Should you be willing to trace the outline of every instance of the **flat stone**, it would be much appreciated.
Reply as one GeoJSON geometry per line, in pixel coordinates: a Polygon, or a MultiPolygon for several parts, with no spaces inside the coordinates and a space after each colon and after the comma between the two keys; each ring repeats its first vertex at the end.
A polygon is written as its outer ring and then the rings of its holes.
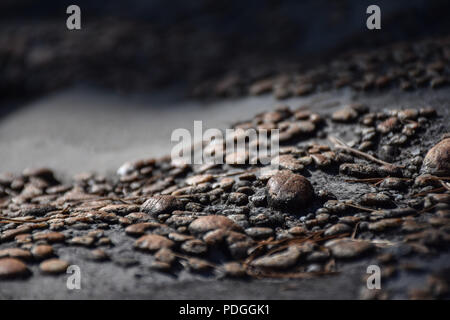
{"type": "Polygon", "coordinates": [[[247,275],[245,267],[240,263],[236,262],[228,262],[230,263],[225,263],[223,266],[226,276],[230,277],[237,278],[243,277],[247,275]]]}
{"type": "Polygon", "coordinates": [[[36,245],[31,249],[31,253],[36,260],[42,260],[47,258],[53,255],[54,254],[53,247],[49,245],[36,245]]]}
{"type": "Polygon", "coordinates": [[[183,243],[181,247],[182,250],[187,253],[192,254],[198,255],[206,253],[208,249],[206,244],[202,241],[197,239],[192,239],[194,240],[189,240],[183,243]]]}
{"type": "Polygon", "coordinates": [[[69,243],[73,245],[76,245],[88,247],[94,244],[95,238],[90,236],[78,236],[80,237],[75,237],[70,240],[69,243]]]}
{"type": "Polygon", "coordinates": [[[354,240],[345,238],[347,239],[339,239],[328,241],[325,245],[325,247],[329,248],[333,256],[337,258],[354,258],[368,251],[374,247],[370,242],[361,240],[354,240]]]}
{"type": "Polygon", "coordinates": [[[101,212],[114,213],[121,216],[124,216],[133,212],[136,212],[140,210],[140,206],[131,204],[112,204],[104,207],[99,210],[101,212]]]}
{"type": "Polygon", "coordinates": [[[243,229],[232,220],[224,216],[216,215],[208,215],[210,216],[205,216],[198,218],[189,225],[189,231],[194,234],[202,234],[212,230],[221,229],[240,231],[243,229]]]}
{"type": "Polygon", "coordinates": [[[132,236],[139,236],[144,234],[146,230],[159,227],[161,224],[154,222],[143,222],[141,223],[133,224],[126,227],[125,229],[125,233],[132,236]]]}
{"type": "Polygon", "coordinates": [[[65,242],[65,235],[59,232],[42,232],[40,233],[33,234],[33,239],[36,241],[43,240],[48,242],[49,243],[65,242]]]}
{"type": "Polygon", "coordinates": [[[55,258],[51,259],[50,259],[43,261],[40,265],[40,269],[43,273],[52,274],[58,274],[65,273],[68,267],[69,267],[69,263],[63,260],[55,258]]]}
{"type": "Polygon", "coordinates": [[[0,279],[11,278],[23,277],[28,275],[31,273],[30,272],[26,265],[21,261],[17,259],[13,258],[1,258],[0,261],[0,279]]]}
{"type": "Polygon", "coordinates": [[[347,106],[337,111],[332,114],[332,120],[336,122],[343,122],[345,123],[354,121],[358,116],[358,114],[356,110],[349,106],[347,106]]]}
{"type": "Polygon", "coordinates": [[[141,250],[148,251],[156,251],[162,248],[169,248],[173,247],[175,243],[171,240],[163,236],[154,234],[148,234],[150,235],[145,235],[136,240],[134,244],[134,247],[141,250]]]}
{"type": "Polygon", "coordinates": [[[262,239],[270,237],[274,232],[272,228],[264,227],[253,227],[245,229],[245,233],[249,236],[255,239],[262,239]]]}
{"type": "Polygon", "coordinates": [[[383,231],[389,228],[397,227],[401,225],[403,220],[401,219],[397,219],[393,218],[395,219],[385,219],[375,222],[373,222],[368,225],[368,229],[371,231],[377,231],[375,232],[383,231]]]}
{"type": "Polygon", "coordinates": [[[109,260],[109,255],[102,249],[94,249],[89,252],[88,259],[92,260],[93,261],[97,261],[99,262],[109,260]]]}
{"type": "Polygon", "coordinates": [[[283,252],[274,254],[269,256],[265,256],[254,260],[251,263],[252,266],[261,268],[278,269],[285,269],[291,267],[296,264],[301,254],[300,249],[296,246],[291,246],[283,252]]]}
{"type": "Polygon", "coordinates": [[[274,161],[278,161],[279,164],[282,169],[285,169],[293,171],[299,171],[303,169],[304,167],[300,160],[297,159],[291,155],[287,154],[285,155],[281,155],[277,157],[274,161]]]}
{"type": "Polygon", "coordinates": [[[167,248],[162,248],[156,252],[155,255],[155,259],[159,260],[158,261],[166,263],[170,265],[175,261],[176,257],[171,249],[167,248]]]}
{"type": "Polygon", "coordinates": [[[7,258],[7,257],[20,259],[23,260],[30,260],[32,256],[30,252],[27,250],[22,249],[18,248],[10,248],[6,249],[0,250],[0,258],[7,258]]]}
{"type": "Polygon", "coordinates": [[[198,185],[203,183],[212,181],[214,178],[213,176],[209,174],[204,174],[206,175],[198,175],[187,178],[185,182],[189,185],[198,185]]]}
{"type": "Polygon", "coordinates": [[[325,236],[331,236],[339,234],[351,232],[352,230],[352,228],[346,224],[342,223],[338,223],[328,228],[324,233],[325,236]]]}
{"type": "Polygon", "coordinates": [[[300,175],[292,173],[291,171],[284,170],[279,172],[270,178],[267,184],[268,204],[274,208],[290,210],[297,210],[299,211],[307,205],[312,199],[314,195],[314,191],[310,182],[304,177],[300,175]]]}
{"type": "Polygon", "coordinates": [[[179,201],[176,197],[169,195],[157,195],[159,196],[154,196],[148,199],[141,205],[140,210],[153,216],[157,216],[161,214],[168,214],[177,209],[181,209],[181,205],[179,201]]]}

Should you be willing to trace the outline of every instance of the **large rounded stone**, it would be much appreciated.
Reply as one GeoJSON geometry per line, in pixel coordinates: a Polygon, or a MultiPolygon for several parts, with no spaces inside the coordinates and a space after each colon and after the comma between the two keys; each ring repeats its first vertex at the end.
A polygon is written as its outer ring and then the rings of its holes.
{"type": "Polygon", "coordinates": [[[274,208],[292,211],[301,209],[311,201],[314,195],[314,191],[310,182],[304,177],[286,170],[287,171],[281,171],[269,179],[267,186],[268,204],[274,208]]]}
{"type": "Polygon", "coordinates": [[[26,276],[30,274],[30,273],[26,265],[21,261],[17,259],[13,258],[1,258],[0,261],[0,279],[5,278],[14,278],[26,276]]]}
{"type": "Polygon", "coordinates": [[[423,162],[422,168],[422,172],[431,174],[435,175],[446,176],[450,175],[450,138],[448,138],[443,140],[430,149],[427,154],[423,162]]]}

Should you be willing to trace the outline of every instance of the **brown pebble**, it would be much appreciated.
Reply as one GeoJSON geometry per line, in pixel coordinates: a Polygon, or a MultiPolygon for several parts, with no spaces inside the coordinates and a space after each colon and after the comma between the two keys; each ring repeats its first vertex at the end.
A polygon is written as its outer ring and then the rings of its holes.
{"type": "Polygon", "coordinates": [[[0,279],[9,278],[14,278],[26,276],[30,274],[30,272],[26,265],[21,261],[17,259],[13,258],[1,258],[0,261],[0,279]]]}
{"type": "Polygon", "coordinates": [[[221,229],[226,229],[231,230],[242,231],[242,228],[233,221],[225,216],[215,215],[211,215],[198,218],[189,225],[189,231],[194,234],[200,234],[205,233],[212,230],[221,229]]]}
{"type": "Polygon", "coordinates": [[[380,132],[384,134],[386,134],[394,130],[397,125],[398,125],[399,121],[397,117],[391,117],[377,125],[377,130],[380,132]]]}
{"type": "Polygon", "coordinates": [[[65,273],[67,269],[69,266],[68,262],[55,258],[43,261],[40,265],[40,269],[43,273],[54,274],[58,274],[65,273]]]}
{"type": "Polygon", "coordinates": [[[450,175],[450,138],[448,138],[443,140],[430,149],[424,159],[422,167],[422,172],[442,176],[446,176],[450,175]]]}
{"type": "Polygon", "coordinates": [[[175,243],[171,240],[170,240],[163,236],[154,234],[148,234],[150,235],[145,235],[136,240],[134,244],[134,247],[141,250],[148,251],[156,251],[162,248],[169,248],[173,247],[175,243]]]}
{"type": "Polygon", "coordinates": [[[345,238],[347,239],[341,239],[331,240],[326,243],[325,246],[330,249],[332,254],[337,258],[353,258],[358,256],[368,251],[374,247],[370,242],[362,240],[354,240],[345,238]]]}
{"type": "Polygon", "coordinates": [[[154,222],[143,222],[141,223],[133,224],[126,227],[125,229],[125,233],[132,236],[139,236],[145,233],[145,231],[149,229],[154,228],[161,226],[161,224],[154,222]]]}
{"type": "Polygon", "coordinates": [[[53,247],[49,245],[35,245],[31,250],[31,252],[34,258],[38,260],[46,259],[47,258],[53,255],[54,251],[53,252],[53,247]]]}
{"type": "Polygon", "coordinates": [[[161,195],[159,196],[154,196],[145,201],[142,205],[140,209],[141,211],[149,214],[153,216],[158,216],[159,214],[163,214],[170,213],[175,210],[180,209],[180,203],[176,197],[169,195],[161,195]]]}
{"type": "Polygon", "coordinates": [[[279,172],[269,179],[267,184],[268,202],[271,207],[276,208],[292,210],[297,210],[308,204],[312,199],[314,195],[314,191],[310,182],[304,177],[286,170],[284,170],[279,172]]]}
{"type": "Polygon", "coordinates": [[[226,276],[236,278],[238,278],[246,276],[246,270],[244,266],[240,263],[236,262],[230,262],[223,265],[223,269],[224,269],[226,276]]]}
{"type": "Polygon", "coordinates": [[[33,239],[36,241],[43,240],[48,242],[49,243],[64,242],[65,238],[65,235],[61,233],[57,232],[43,232],[39,233],[33,234],[33,239]]]}
{"type": "Polygon", "coordinates": [[[23,260],[30,260],[32,256],[30,252],[27,250],[22,249],[18,248],[10,248],[6,249],[0,250],[0,258],[7,258],[7,257],[20,259],[23,260]]]}
{"type": "Polygon", "coordinates": [[[332,114],[332,120],[336,122],[345,122],[343,123],[355,121],[354,120],[358,117],[358,114],[356,110],[349,106],[347,106],[337,111],[332,114]]]}
{"type": "Polygon", "coordinates": [[[285,269],[291,267],[296,264],[301,254],[300,249],[296,246],[289,246],[288,249],[280,253],[273,254],[269,256],[265,256],[254,260],[251,263],[252,266],[261,268],[280,269],[285,269]]]}

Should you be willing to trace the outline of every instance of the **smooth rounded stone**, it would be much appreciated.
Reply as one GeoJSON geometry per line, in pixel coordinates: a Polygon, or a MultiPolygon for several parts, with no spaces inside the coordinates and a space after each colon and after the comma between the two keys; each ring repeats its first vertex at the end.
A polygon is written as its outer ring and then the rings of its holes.
{"type": "Polygon", "coordinates": [[[425,108],[420,108],[419,111],[420,116],[424,117],[429,118],[436,116],[436,114],[437,114],[435,109],[431,107],[423,107],[425,108]]]}
{"type": "Polygon", "coordinates": [[[245,233],[249,236],[255,239],[262,239],[270,237],[272,234],[273,236],[274,231],[272,228],[262,227],[253,227],[245,229],[245,233]]]}
{"type": "Polygon", "coordinates": [[[389,178],[385,178],[380,185],[381,188],[399,190],[405,188],[406,184],[404,180],[399,178],[391,177],[387,177],[389,178]]]}
{"type": "Polygon", "coordinates": [[[294,226],[287,231],[294,236],[298,236],[306,234],[308,232],[307,229],[301,226],[294,226]]]}
{"type": "Polygon", "coordinates": [[[49,245],[36,245],[32,247],[31,252],[31,253],[36,260],[42,260],[47,258],[53,255],[54,253],[53,247],[49,245]]]}
{"type": "Polygon", "coordinates": [[[114,213],[121,216],[124,216],[133,212],[136,212],[140,210],[140,208],[138,205],[128,204],[111,204],[101,208],[99,211],[101,212],[114,213]]]}
{"type": "Polygon", "coordinates": [[[197,185],[212,181],[215,178],[211,175],[209,174],[206,174],[202,175],[198,175],[192,176],[186,179],[185,182],[186,184],[191,185],[197,185]]]}
{"type": "Polygon", "coordinates": [[[367,193],[363,195],[359,201],[360,204],[366,206],[387,207],[391,206],[393,203],[389,196],[389,195],[382,193],[367,193]]]}
{"type": "Polygon", "coordinates": [[[173,241],[178,243],[193,239],[195,238],[193,236],[180,233],[173,232],[168,234],[168,238],[173,241]]]}
{"type": "Polygon", "coordinates": [[[69,243],[73,245],[76,245],[88,247],[93,245],[95,240],[95,238],[90,236],[78,236],[71,239],[70,239],[69,243]]]}
{"type": "Polygon", "coordinates": [[[156,252],[154,256],[156,260],[166,263],[170,265],[175,261],[176,257],[174,253],[171,249],[167,248],[162,248],[156,252]]]}
{"type": "Polygon", "coordinates": [[[342,174],[359,178],[365,178],[378,177],[379,175],[377,167],[372,165],[357,163],[344,163],[340,165],[339,170],[340,174],[342,174]]]}
{"type": "Polygon", "coordinates": [[[205,243],[210,246],[214,246],[220,243],[222,243],[229,233],[229,231],[225,229],[218,229],[207,232],[202,238],[205,243]]]}
{"type": "Polygon", "coordinates": [[[206,244],[202,241],[197,239],[192,239],[194,240],[189,240],[185,242],[181,245],[181,249],[185,252],[191,254],[199,255],[204,254],[208,251],[208,248],[206,244]]]}
{"type": "Polygon", "coordinates": [[[243,240],[245,241],[240,241],[230,244],[228,248],[231,254],[234,259],[243,259],[247,257],[249,249],[254,245],[254,242],[250,240],[243,240]]]}
{"type": "Polygon", "coordinates": [[[212,266],[208,261],[201,259],[192,257],[186,260],[182,260],[181,262],[186,269],[196,272],[202,272],[207,271],[212,268],[212,266]]]}
{"type": "Polygon", "coordinates": [[[271,207],[275,208],[300,211],[299,209],[303,208],[311,201],[314,196],[314,191],[312,186],[308,179],[300,175],[292,173],[291,171],[284,170],[279,172],[268,180],[267,187],[268,203],[271,207]]]}
{"type": "Polygon", "coordinates": [[[369,223],[368,228],[371,232],[372,231],[378,232],[383,231],[389,228],[399,227],[402,223],[403,220],[398,218],[395,218],[391,219],[385,219],[375,222],[369,223]]]}
{"type": "Polygon", "coordinates": [[[285,251],[268,256],[266,256],[253,260],[250,264],[255,267],[273,269],[286,269],[295,265],[300,257],[301,253],[300,249],[296,246],[290,246],[285,251]]]}
{"type": "Polygon", "coordinates": [[[413,120],[417,119],[418,115],[419,115],[419,111],[415,109],[406,109],[398,112],[397,117],[400,118],[398,119],[403,121],[406,120],[413,120]]]}
{"type": "Polygon", "coordinates": [[[162,272],[169,272],[172,266],[169,263],[157,260],[155,260],[151,262],[150,267],[151,269],[162,272]]]}
{"type": "Polygon", "coordinates": [[[346,238],[342,239],[337,239],[328,241],[325,245],[325,247],[329,248],[331,252],[334,257],[343,259],[350,258],[354,258],[366,252],[367,252],[373,248],[373,246],[370,242],[362,240],[354,240],[346,238]]]}
{"type": "Polygon", "coordinates": [[[399,121],[397,117],[391,117],[377,125],[377,131],[381,132],[382,134],[386,134],[393,131],[397,126],[399,123],[399,121]]]}
{"type": "Polygon", "coordinates": [[[125,228],[125,233],[128,235],[135,236],[139,236],[144,234],[146,230],[153,228],[156,228],[161,226],[161,224],[160,223],[152,222],[143,222],[139,223],[130,225],[125,228]]]}
{"type": "Polygon", "coordinates": [[[102,249],[95,249],[90,251],[87,257],[90,260],[99,262],[109,260],[109,255],[102,249]]]}
{"type": "Polygon", "coordinates": [[[240,231],[242,231],[242,228],[232,220],[224,216],[216,215],[209,215],[198,218],[189,225],[189,231],[193,234],[202,234],[212,230],[221,229],[240,231]]]}
{"type": "Polygon", "coordinates": [[[146,251],[156,251],[162,248],[169,248],[173,247],[175,243],[167,238],[163,236],[154,234],[148,234],[150,235],[145,235],[136,240],[134,244],[134,247],[141,250],[146,251]]]}
{"type": "Polygon", "coordinates": [[[30,260],[32,256],[30,252],[27,250],[22,249],[18,248],[7,248],[9,249],[4,249],[0,250],[0,259],[9,257],[10,258],[15,258],[23,260],[30,260]]]}
{"type": "Polygon", "coordinates": [[[231,189],[235,182],[235,180],[233,178],[229,177],[225,177],[221,179],[218,184],[222,189],[227,191],[227,190],[231,189]]]}
{"type": "Polygon", "coordinates": [[[336,224],[327,229],[326,230],[324,233],[325,236],[331,236],[339,234],[351,232],[352,230],[352,228],[346,224],[342,223],[337,223],[339,224],[336,224]]]}
{"type": "Polygon", "coordinates": [[[69,267],[69,263],[63,260],[55,258],[51,259],[50,259],[43,261],[40,265],[40,269],[43,273],[52,274],[58,274],[65,273],[68,267],[69,267]]]}
{"type": "Polygon", "coordinates": [[[158,195],[149,198],[141,205],[140,210],[153,216],[157,216],[161,214],[169,214],[173,211],[182,209],[182,205],[180,201],[176,197],[169,195],[158,195]]]}
{"type": "Polygon", "coordinates": [[[329,251],[325,249],[326,250],[320,251],[314,251],[308,254],[307,258],[305,259],[309,262],[320,262],[328,260],[328,259],[330,256],[330,255],[329,251]]]}
{"type": "Polygon", "coordinates": [[[0,258],[0,279],[13,278],[28,276],[30,272],[26,265],[20,260],[15,258],[0,258]]]}
{"type": "Polygon", "coordinates": [[[226,276],[234,278],[239,278],[244,277],[247,275],[245,267],[240,263],[238,262],[228,262],[230,263],[226,263],[223,265],[223,269],[224,271],[226,276]]]}
{"type": "Polygon", "coordinates": [[[450,138],[446,138],[437,144],[429,150],[424,159],[422,167],[422,172],[442,176],[450,176],[450,138]]]}
{"type": "Polygon", "coordinates": [[[33,233],[33,237],[34,241],[38,241],[42,240],[47,242],[50,243],[55,243],[64,242],[65,240],[65,235],[59,232],[43,232],[34,234],[33,233]]]}
{"type": "Polygon", "coordinates": [[[231,192],[228,197],[228,201],[233,204],[240,205],[244,205],[248,203],[248,197],[246,194],[239,192],[231,192]]]}
{"type": "Polygon", "coordinates": [[[339,110],[338,110],[332,114],[332,120],[335,122],[341,122],[345,123],[352,122],[358,117],[358,113],[355,109],[350,106],[345,106],[345,107],[339,110]]]}
{"type": "Polygon", "coordinates": [[[293,171],[299,171],[303,169],[304,165],[297,159],[291,155],[287,154],[285,155],[281,155],[277,157],[272,160],[273,162],[271,163],[278,163],[281,168],[293,171]]]}

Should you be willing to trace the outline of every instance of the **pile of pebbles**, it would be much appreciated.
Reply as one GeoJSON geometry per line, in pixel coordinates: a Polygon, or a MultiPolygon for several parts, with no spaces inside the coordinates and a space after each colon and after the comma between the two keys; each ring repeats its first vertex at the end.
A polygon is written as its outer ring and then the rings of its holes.
{"type": "MultiPolygon", "coordinates": [[[[430,257],[446,249],[450,240],[450,136],[434,137],[435,144],[431,146],[422,138],[433,123],[441,120],[432,107],[371,112],[368,106],[352,103],[331,114],[319,115],[305,108],[293,109],[287,106],[279,106],[250,120],[236,124],[234,128],[280,128],[280,170],[262,170],[262,165],[238,164],[227,162],[217,165],[172,165],[169,157],[128,162],[121,166],[116,177],[109,178],[91,173],[78,174],[69,184],[60,183],[50,169],[26,169],[22,174],[2,173],[0,177],[0,279],[40,276],[31,272],[30,265],[39,264],[40,273],[57,275],[65,272],[68,266],[82,259],[103,263],[115,263],[125,268],[136,264],[176,275],[182,270],[216,277],[303,278],[338,272],[340,264],[368,257],[374,257],[391,271],[386,279],[402,266],[399,262],[406,256],[430,257]],[[73,255],[68,259],[59,258],[59,251],[72,246],[83,248],[82,255],[73,255]],[[344,143],[337,134],[354,131],[356,139],[344,143]]],[[[419,295],[441,296],[448,294],[448,290],[435,291],[432,285],[430,291],[419,295]]],[[[249,158],[240,153],[237,158],[249,158]]]]}

